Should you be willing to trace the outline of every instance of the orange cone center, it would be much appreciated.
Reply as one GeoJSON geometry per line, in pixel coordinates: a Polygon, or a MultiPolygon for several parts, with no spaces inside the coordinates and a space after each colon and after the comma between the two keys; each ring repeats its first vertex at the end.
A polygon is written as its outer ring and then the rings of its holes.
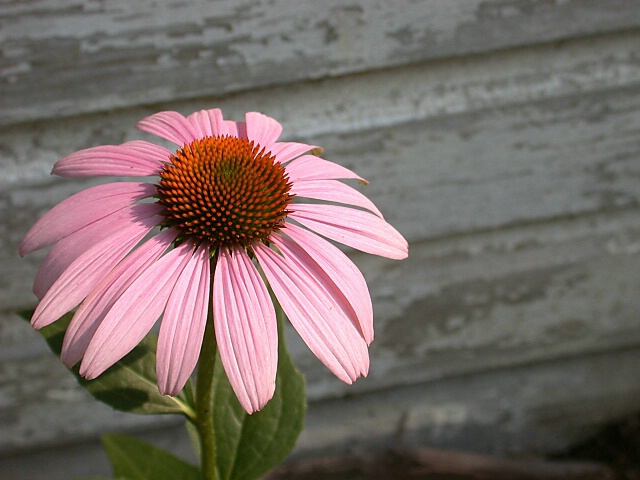
{"type": "Polygon", "coordinates": [[[162,226],[179,229],[178,241],[194,238],[198,242],[207,241],[213,246],[248,246],[257,241],[266,242],[271,234],[282,226],[288,212],[287,207],[294,196],[288,193],[291,187],[283,166],[278,163],[272,155],[247,140],[229,136],[202,138],[182,147],[169,160],[160,174],[160,180],[157,186],[158,203],[163,206],[165,219],[162,226]]]}

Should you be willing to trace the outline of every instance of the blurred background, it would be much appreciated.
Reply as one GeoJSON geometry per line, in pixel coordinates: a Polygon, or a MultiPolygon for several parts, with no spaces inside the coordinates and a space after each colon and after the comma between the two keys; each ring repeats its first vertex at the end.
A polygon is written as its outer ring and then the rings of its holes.
{"type": "Polygon", "coordinates": [[[310,2],[292,0],[180,1],[34,0],[0,2],[0,478],[23,480],[56,479],[111,472],[97,440],[102,433],[117,431],[139,434],[188,457],[190,449],[177,418],[147,418],[117,413],[91,399],[48,351],[41,337],[13,312],[36,306],[30,283],[43,254],[19,258],[16,245],[37,218],[65,197],[100,181],[61,180],[48,174],[55,160],[81,148],[151,137],[135,130],[137,120],[162,109],[190,112],[220,106],[227,118],[243,119],[245,111],[258,110],[282,122],[286,139],[324,146],[325,157],[352,169],[371,182],[361,189],[410,242],[410,259],[399,263],[350,251],[369,283],[374,303],[376,331],[369,377],[347,387],[331,375],[292,332],[289,343],[296,363],[307,374],[309,401],[307,426],[292,457],[296,459],[418,445],[503,455],[546,454],[561,451],[607,423],[640,410],[640,4],[635,0],[363,0],[310,2]]]}

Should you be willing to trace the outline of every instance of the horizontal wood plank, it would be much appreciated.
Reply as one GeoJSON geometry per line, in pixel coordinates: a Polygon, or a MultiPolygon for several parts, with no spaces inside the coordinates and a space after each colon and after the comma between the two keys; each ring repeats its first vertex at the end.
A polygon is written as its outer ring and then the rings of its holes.
{"type": "Polygon", "coordinates": [[[557,361],[539,362],[508,369],[486,370],[469,375],[444,378],[408,387],[400,387],[310,404],[306,430],[302,433],[296,454],[301,457],[308,456],[314,452],[336,452],[373,451],[407,445],[438,446],[442,448],[454,448],[476,452],[509,454],[513,455],[558,452],[590,433],[602,422],[609,422],[637,412],[637,396],[640,392],[640,382],[634,373],[640,353],[635,349],[561,359],[557,361]]]}
{"type": "Polygon", "coordinates": [[[211,95],[217,96],[237,91],[426,61],[436,59],[632,29],[640,26],[640,6],[635,0],[576,0],[559,2],[507,0],[494,1],[406,0],[395,2],[358,0],[346,3],[335,0],[320,3],[279,0],[267,4],[255,0],[231,1],[158,2],[147,0],[134,2],[102,3],[68,0],[53,2],[42,0],[30,2],[10,2],[0,6],[0,126],[26,121],[211,95]]]}
{"type": "Polygon", "coordinates": [[[324,146],[327,157],[353,169],[372,182],[362,189],[411,242],[409,261],[395,262],[349,251],[368,279],[377,315],[370,376],[347,388],[325,369],[291,329],[288,333],[295,361],[306,371],[313,408],[299,447],[299,456],[317,449],[348,448],[351,444],[384,446],[396,440],[456,444],[483,437],[486,450],[558,448],[608,415],[628,413],[640,387],[630,365],[637,364],[640,330],[637,322],[640,261],[640,119],[639,4],[631,0],[542,2],[425,0],[421,2],[328,2],[323,10],[311,3],[276,0],[273,10],[254,0],[179,5],[163,4],[150,16],[149,0],[114,4],[43,0],[0,5],[0,228],[0,454],[93,438],[101,431],[173,425],[174,420],[126,416],[97,405],[52,358],[36,332],[12,313],[35,304],[29,285],[43,253],[19,259],[16,245],[35,219],[69,194],[96,183],[55,179],[48,175],[55,160],[77,149],[141,138],[134,122],[158,109],[192,110],[221,106],[228,117],[239,119],[245,111],[260,109],[283,122],[286,137],[324,146]]]}
{"type": "MultiPolygon", "coordinates": [[[[640,202],[639,164],[640,147],[636,140],[640,134],[640,84],[632,83],[615,89],[546,99],[539,101],[441,116],[347,133],[312,136],[303,140],[325,146],[328,157],[352,168],[371,182],[363,191],[379,205],[389,221],[413,242],[564,217],[635,208],[640,202]]],[[[22,161],[20,157],[34,154],[33,167],[19,183],[11,184],[0,194],[1,241],[0,260],[13,280],[0,288],[0,301],[5,309],[27,308],[33,303],[29,285],[42,254],[19,259],[16,244],[37,217],[66,196],[89,185],[79,181],[54,180],[43,171],[51,166],[55,154],[69,149],[68,138],[76,141],[74,149],[102,143],[120,143],[136,133],[118,117],[106,120],[103,132],[99,121],[72,124],[72,134],[64,134],[70,124],[53,125],[40,138],[32,132],[21,135],[31,142],[17,143],[16,165],[22,161]]],[[[13,170],[10,164],[5,168],[9,176],[13,170]]]]}
{"type": "MultiPolygon", "coordinates": [[[[487,69],[484,59],[443,62],[436,68],[412,67],[323,82],[293,89],[275,89],[236,96],[217,103],[229,118],[242,118],[242,112],[259,105],[284,123],[286,137],[324,145],[327,157],[353,168],[372,183],[363,190],[378,203],[391,221],[412,241],[539,219],[636,205],[639,185],[632,180],[637,171],[640,89],[640,65],[633,45],[639,36],[627,33],[615,37],[568,44],[558,50],[545,47],[493,57],[499,68],[487,69]],[[279,101],[285,95],[292,101],[279,101]]],[[[0,260],[13,282],[5,282],[0,289],[0,303],[7,309],[26,308],[33,303],[29,285],[40,256],[17,257],[17,244],[34,220],[56,203],[89,184],[78,181],[54,180],[48,173],[56,160],[74,150],[142,137],[132,126],[151,110],[133,109],[110,115],[95,115],[72,120],[39,123],[26,128],[18,126],[0,131],[0,150],[4,151],[0,171],[0,260]]],[[[201,100],[170,105],[186,113],[211,105],[201,100]]]]}
{"type": "MultiPolygon", "coordinates": [[[[638,349],[536,364],[514,369],[488,371],[471,376],[464,376],[330,401],[312,402],[309,407],[306,424],[291,460],[326,457],[331,454],[378,453],[388,449],[416,445],[463,449],[468,451],[508,455],[557,452],[594,431],[594,425],[615,420],[636,411],[640,385],[627,379],[637,377],[635,367],[640,359],[638,349]]],[[[58,448],[66,436],[56,438],[54,448],[43,446],[21,455],[0,455],[0,470],[13,480],[64,480],[81,476],[109,475],[111,471],[97,439],[76,435],[74,443],[64,445],[64,455],[58,448]]],[[[189,439],[181,427],[165,425],[141,430],[137,435],[193,461],[189,439]]],[[[69,417],[72,421],[67,427],[67,436],[78,430],[80,416],[77,412],[69,417]]]]}
{"type": "MultiPolygon", "coordinates": [[[[221,107],[227,118],[241,119],[246,111],[258,110],[273,116],[283,124],[285,137],[309,142],[315,137],[332,134],[347,134],[446,116],[595,92],[635,87],[640,84],[640,62],[636,53],[640,47],[640,32],[626,32],[621,34],[566,42],[559,46],[547,45],[477,57],[445,60],[434,63],[391,69],[291,86],[252,91],[217,99],[208,98],[177,102],[150,108],[133,108],[107,114],[98,114],[0,129],[0,149],[4,153],[0,165],[0,195],[14,185],[51,183],[50,170],[55,161],[75,150],[107,143],[118,143],[145,135],[133,128],[141,118],[162,109],[174,109],[186,114],[205,108],[221,107]]],[[[327,154],[332,155],[331,148],[327,144],[327,154]]],[[[349,159],[335,158],[339,162],[349,159]]]]}
{"type": "Polygon", "coordinates": [[[640,266],[640,218],[636,210],[622,214],[604,214],[568,221],[542,223],[499,231],[411,244],[409,262],[392,262],[356,253],[354,260],[364,271],[373,297],[376,320],[376,339],[371,347],[372,367],[368,378],[348,387],[333,379],[294,335],[290,342],[308,377],[310,395],[314,398],[352,394],[402,384],[414,384],[435,379],[590,352],[640,345],[640,326],[637,321],[640,301],[635,293],[640,287],[637,271],[640,266]]]}
{"type": "MultiPolygon", "coordinates": [[[[640,212],[635,211],[613,215],[604,214],[562,223],[551,223],[412,245],[411,262],[396,262],[357,255],[355,259],[368,278],[376,313],[376,338],[371,349],[372,364],[369,376],[348,387],[331,375],[310,352],[293,331],[289,330],[289,344],[296,363],[307,374],[309,399],[318,401],[350,395],[357,397],[366,393],[444,379],[588,354],[640,347],[640,327],[637,322],[640,300],[635,294],[640,288],[639,267],[640,212]]],[[[0,451],[77,438],[113,426],[144,426],[148,419],[131,415],[127,418],[103,408],[93,409],[94,403],[50,355],[5,358],[0,364],[0,399],[0,417],[7,419],[0,435],[0,451]],[[83,418],[70,425],[68,418],[83,418]]]]}

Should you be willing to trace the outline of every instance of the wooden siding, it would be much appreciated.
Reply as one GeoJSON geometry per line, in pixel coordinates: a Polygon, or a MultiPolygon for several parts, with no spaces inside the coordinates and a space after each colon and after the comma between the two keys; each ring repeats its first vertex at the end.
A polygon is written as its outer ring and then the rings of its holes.
{"type": "Polygon", "coordinates": [[[34,461],[80,461],[80,442],[92,442],[104,430],[153,431],[158,438],[173,436],[175,420],[127,416],[95,404],[49,354],[39,336],[12,313],[35,304],[29,287],[42,253],[20,259],[15,246],[35,219],[57,202],[96,181],[61,180],[48,174],[59,157],[81,148],[148,137],[134,130],[135,123],[148,113],[167,108],[185,112],[218,106],[230,117],[240,118],[246,110],[260,110],[282,121],[286,138],[322,145],[328,158],[353,169],[371,182],[362,189],[410,241],[410,259],[399,263],[349,251],[368,279],[377,316],[370,377],[347,387],[329,375],[292,331],[289,339],[295,360],[307,373],[311,403],[308,423],[296,456],[329,450],[388,445],[398,440],[503,452],[546,451],[560,448],[602,422],[636,409],[640,382],[634,369],[640,352],[640,96],[640,3],[634,1],[548,0],[433,0],[390,2],[285,2],[107,2],[43,0],[0,4],[0,292],[0,468],[16,479],[61,478],[100,471],[60,466],[59,478],[34,461]],[[56,445],[75,445],[65,457],[56,445]]]}
{"type": "Polygon", "coordinates": [[[25,2],[11,2],[0,4],[0,80],[3,89],[0,125],[127,106],[226,93],[272,85],[366,71],[387,67],[623,30],[638,26],[638,8],[633,0],[513,1],[452,0],[394,1],[375,0],[327,1],[322,2],[231,0],[176,2],[144,0],[133,2],[98,2],[78,0],[40,0],[25,2]]]}

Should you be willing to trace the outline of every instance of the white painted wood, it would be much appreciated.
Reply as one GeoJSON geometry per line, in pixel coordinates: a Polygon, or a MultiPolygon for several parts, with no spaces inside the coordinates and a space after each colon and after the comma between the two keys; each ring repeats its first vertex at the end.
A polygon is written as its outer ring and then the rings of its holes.
{"type": "Polygon", "coordinates": [[[637,409],[637,397],[640,392],[640,383],[628,381],[633,378],[640,353],[636,350],[621,350],[613,353],[566,358],[557,361],[539,362],[508,369],[484,370],[471,375],[444,377],[436,381],[378,391],[372,394],[356,395],[311,405],[306,430],[301,436],[296,454],[300,456],[306,452],[334,450],[340,452],[385,449],[393,445],[423,445],[516,455],[560,451],[593,431],[596,424],[614,420],[637,409]]]}
{"type": "MultiPolygon", "coordinates": [[[[295,334],[290,332],[290,348],[296,362],[307,374],[309,398],[316,401],[347,394],[355,395],[462,375],[617,349],[638,347],[640,343],[640,326],[637,321],[640,301],[635,293],[640,289],[640,245],[640,217],[636,211],[614,215],[608,213],[567,222],[543,224],[412,245],[411,262],[398,263],[357,254],[356,260],[369,280],[376,313],[377,338],[371,348],[372,365],[369,377],[347,387],[336,379],[313,357],[295,334]]],[[[0,451],[65,440],[71,441],[112,426],[147,425],[148,418],[122,415],[96,406],[50,356],[7,359],[0,365],[5,384],[0,390],[2,417],[9,419],[0,435],[0,451]],[[19,381],[26,376],[31,379],[27,384],[19,381]]],[[[628,386],[640,386],[640,379],[627,377],[628,386]]]]}
{"type": "Polygon", "coordinates": [[[547,360],[589,352],[605,351],[640,345],[640,326],[637,315],[640,310],[640,301],[635,293],[640,286],[640,278],[637,274],[640,263],[640,217],[634,213],[596,215],[573,221],[539,223],[528,226],[412,244],[409,263],[391,263],[358,253],[354,259],[366,274],[373,297],[376,319],[376,339],[371,347],[372,365],[369,378],[347,387],[335,381],[297,340],[291,344],[307,373],[311,398],[322,398],[421,382],[491,369],[547,360]]]}
{"type": "MultiPolygon", "coordinates": [[[[180,5],[167,2],[98,2],[40,0],[0,4],[0,325],[0,455],[49,447],[40,460],[58,456],[56,445],[89,441],[105,430],[174,426],[171,418],[153,419],[119,414],[94,403],[51,356],[36,332],[12,313],[35,304],[29,287],[42,253],[19,259],[16,245],[35,219],[69,194],[96,183],[52,178],[48,173],[56,159],[78,149],[145,137],[133,129],[139,119],[162,108],[189,112],[219,105],[230,119],[258,109],[282,121],[286,137],[324,146],[327,157],[357,171],[371,182],[361,189],[411,241],[409,261],[397,262],[349,252],[368,278],[377,317],[370,376],[346,387],[323,368],[291,330],[289,334],[294,360],[306,371],[313,408],[297,455],[356,446],[387,446],[396,439],[498,451],[544,451],[562,446],[599,422],[635,409],[640,382],[633,369],[639,352],[640,190],[640,3],[630,0],[599,1],[435,0],[391,2],[318,2],[198,1],[180,5]]],[[[10,463],[12,478],[36,478],[37,468],[20,477],[20,462],[0,460],[0,470],[10,463]]]]}
{"type": "Polygon", "coordinates": [[[117,143],[141,137],[134,127],[141,118],[160,109],[174,109],[186,114],[203,108],[220,107],[229,118],[241,119],[245,111],[260,110],[278,119],[284,126],[284,136],[306,140],[320,135],[355,132],[454,114],[610,89],[630,87],[640,84],[640,64],[636,55],[640,47],[640,33],[634,31],[607,36],[564,42],[560,45],[544,45],[477,56],[444,60],[438,62],[370,72],[366,74],[248,92],[221,98],[204,98],[145,108],[140,107],[114,112],[5,128],[0,130],[0,145],[3,155],[0,165],[0,186],[4,189],[20,183],[49,183],[51,166],[56,160],[74,150],[106,143],[117,143]]]}
{"type": "MultiPolygon", "coordinates": [[[[640,64],[632,47],[638,35],[625,36],[571,45],[559,50],[544,48],[504,55],[495,62],[503,67],[487,74],[486,58],[450,62],[431,75],[428,68],[409,68],[324,82],[317,85],[252,93],[220,102],[231,118],[241,118],[242,112],[258,105],[285,124],[285,136],[325,146],[326,157],[353,168],[372,183],[361,190],[379,204],[389,220],[413,241],[567,215],[621,208],[637,204],[640,185],[632,179],[639,167],[635,159],[638,152],[640,64]],[[457,71],[461,72],[460,79],[446,83],[457,71]],[[352,98],[354,109],[342,108],[352,98]]],[[[41,254],[19,259],[16,245],[37,217],[70,194],[89,185],[80,181],[54,179],[48,173],[55,160],[78,149],[143,137],[133,125],[150,111],[138,109],[117,114],[83,117],[76,120],[38,124],[35,128],[12,127],[0,133],[0,144],[8,153],[0,167],[0,261],[13,280],[0,289],[0,303],[7,309],[27,308],[34,302],[29,287],[41,254]]],[[[172,107],[186,113],[211,104],[200,102],[180,103],[172,107]]]]}
{"type": "MultiPolygon", "coordinates": [[[[363,395],[310,404],[304,429],[291,460],[331,454],[383,451],[391,446],[415,444],[498,454],[525,455],[557,451],[593,432],[594,424],[615,419],[629,411],[637,408],[638,384],[631,384],[625,380],[636,375],[640,353],[633,350],[534,364],[512,369],[488,371],[470,376],[462,376],[363,395]]],[[[65,445],[63,449],[43,448],[19,455],[0,457],[0,471],[12,480],[55,480],[111,474],[111,469],[97,440],[65,445]]],[[[194,457],[189,441],[181,427],[139,431],[137,435],[192,461],[194,457]]]]}
{"type": "Polygon", "coordinates": [[[640,26],[640,4],[633,0],[581,0],[567,1],[405,0],[390,2],[381,0],[327,1],[322,2],[234,0],[176,2],[144,0],[133,2],[100,2],[76,0],[40,1],[2,3],[0,12],[0,125],[38,119],[209,95],[220,95],[243,90],[449,57],[626,30],[640,26]]]}

